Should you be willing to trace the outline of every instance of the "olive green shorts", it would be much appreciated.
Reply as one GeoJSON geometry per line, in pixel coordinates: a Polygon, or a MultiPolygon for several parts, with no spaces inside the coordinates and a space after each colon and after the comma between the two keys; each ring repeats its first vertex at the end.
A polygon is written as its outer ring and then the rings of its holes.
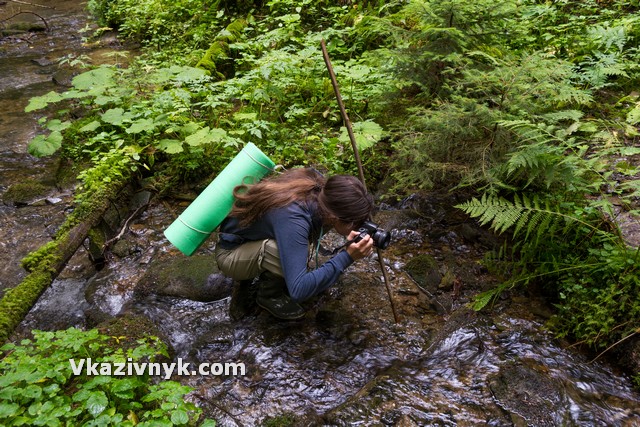
{"type": "Polygon", "coordinates": [[[246,280],[255,278],[264,271],[268,271],[282,277],[283,275],[278,248],[275,240],[271,239],[256,241],[244,243],[236,248],[229,250],[223,249],[217,246],[215,252],[216,261],[221,272],[227,276],[237,280],[246,280]]]}

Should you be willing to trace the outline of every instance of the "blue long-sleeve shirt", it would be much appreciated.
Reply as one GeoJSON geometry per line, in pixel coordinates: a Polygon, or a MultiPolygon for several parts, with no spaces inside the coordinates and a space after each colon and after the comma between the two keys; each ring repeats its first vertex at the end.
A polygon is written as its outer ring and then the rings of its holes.
{"type": "Polygon", "coordinates": [[[285,207],[269,210],[258,220],[247,227],[240,227],[238,219],[229,215],[220,225],[219,244],[224,249],[233,249],[245,242],[269,239],[274,239],[278,247],[284,278],[291,297],[294,301],[300,302],[317,295],[328,288],[336,282],[340,274],[354,261],[346,251],[341,251],[315,270],[309,271],[307,267],[309,244],[313,236],[319,236],[321,228],[321,221],[314,203],[295,202],[285,207]]]}

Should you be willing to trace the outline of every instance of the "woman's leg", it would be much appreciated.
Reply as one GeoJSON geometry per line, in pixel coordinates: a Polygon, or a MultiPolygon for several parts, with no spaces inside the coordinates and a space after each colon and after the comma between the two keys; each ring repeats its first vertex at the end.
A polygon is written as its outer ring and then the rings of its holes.
{"type": "Polygon", "coordinates": [[[280,277],[283,276],[278,249],[275,240],[269,239],[260,241],[248,242],[232,250],[217,248],[215,254],[219,269],[226,275],[236,280],[246,280],[256,278],[261,272],[268,271],[280,277]]]}
{"type": "MultiPolygon", "coordinates": [[[[304,317],[305,311],[303,307],[291,300],[288,294],[282,271],[278,249],[275,240],[267,239],[267,240],[245,243],[232,250],[216,249],[216,259],[220,270],[226,275],[236,280],[245,281],[261,275],[258,284],[256,299],[258,305],[268,311],[277,318],[290,320],[304,317]]],[[[244,286],[240,284],[234,287],[238,296],[244,286]]],[[[232,317],[237,318],[242,316],[235,316],[231,313],[232,317]]],[[[237,295],[235,300],[240,300],[237,295]]],[[[231,308],[234,302],[233,296],[231,308]]]]}

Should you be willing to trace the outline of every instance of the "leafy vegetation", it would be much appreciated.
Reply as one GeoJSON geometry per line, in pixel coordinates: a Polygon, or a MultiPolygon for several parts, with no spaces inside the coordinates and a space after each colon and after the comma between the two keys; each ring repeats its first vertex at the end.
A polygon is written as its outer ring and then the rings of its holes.
{"type": "MultiPolygon", "coordinates": [[[[86,331],[71,328],[64,331],[51,332],[33,331],[33,340],[26,339],[18,344],[8,343],[1,348],[5,356],[0,360],[0,370],[4,373],[0,380],[0,419],[5,426],[31,425],[64,426],[154,426],[195,425],[201,414],[201,410],[191,403],[185,401],[183,396],[191,390],[175,381],[156,382],[146,374],[125,376],[103,375],[88,375],[86,368],[78,375],[73,372],[71,360],[79,364],[81,359],[92,359],[94,363],[121,364],[138,362],[145,363],[153,362],[168,356],[166,347],[156,338],[151,337],[141,340],[125,350],[119,340],[125,337],[112,337],[101,334],[97,329],[86,331]]],[[[201,426],[215,426],[213,421],[204,421],[201,426]]]]}
{"type": "Polygon", "coordinates": [[[153,176],[167,188],[201,178],[220,169],[244,142],[254,142],[279,165],[321,165],[331,173],[356,172],[319,46],[325,38],[366,163],[366,172],[375,185],[387,179],[390,197],[419,189],[468,187],[479,195],[458,207],[509,236],[509,244],[493,257],[492,266],[505,277],[502,286],[478,297],[475,306],[479,310],[505,289],[534,282],[543,284],[559,309],[553,324],[557,333],[602,349],[635,333],[640,316],[638,251],[625,241],[616,222],[619,214],[637,215],[640,100],[637,89],[640,78],[640,12],[636,0],[542,2],[537,0],[421,0],[380,2],[285,0],[235,2],[92,0],[89,6],[101,23],[142,44],[145,53],[126,69],[104,66],[76,76],[71,90],[33,99],[27,109],[33,111],[52,105],[60,106],[59,115],[42,122],[48,133],[33,140],[29,151],[44,156],[60,150],[65,156],[94,164],[82,177],[87,187],[104,179],[102,172],[115,162],[153,176]],[[81,120],[70,120],[74,107],[86,110],[81,120]]]}

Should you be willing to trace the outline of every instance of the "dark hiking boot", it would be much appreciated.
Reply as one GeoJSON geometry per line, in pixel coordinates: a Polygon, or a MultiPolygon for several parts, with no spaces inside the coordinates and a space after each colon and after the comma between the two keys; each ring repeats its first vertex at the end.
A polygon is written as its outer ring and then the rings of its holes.
{"type": "Polygon", "coordinates": [[[239,320],[255,311],[257,307],[256,303],[257,285],[252,278],[251,280],[234,281],[233,284],[229,309],[229,315],[234,320],[239,320]]]}
{"type": "Polygon", "coordinates": [[[260,277],[258,283],[257,300],[256,298],[257,305],[266,310],[276,318],[284,320],[293,320],[302,318],[306,313],[303,307],[291,299],[287,293],[286,286],[284,279],[269,273],[263,273],[260,277]]]}

